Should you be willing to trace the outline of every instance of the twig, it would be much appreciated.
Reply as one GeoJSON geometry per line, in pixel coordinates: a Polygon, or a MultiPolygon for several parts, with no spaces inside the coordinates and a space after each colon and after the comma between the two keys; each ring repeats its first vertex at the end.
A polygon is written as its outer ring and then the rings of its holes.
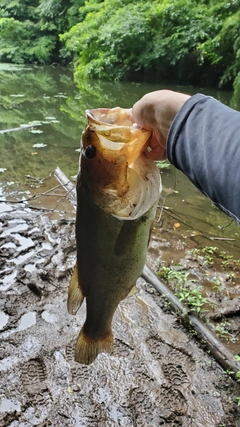
{"type": "Polygon", "coordinates": [[[162,206],[160,207],[160,211],[159,216],[157,220],[157,222],[158,224],[161,220],[164,208],[166,197],[163,198],[162,196],[162,206]]]}
{"type": "Polygon", "coordinates": [[[39,125],[27,125],[25,126],[18,127],[16,128],[12,128],[8,129],[0,130],[0,134],[3,134],[11,132],[19,131],[23,130],[27,130],[31,128],[33,128],[39,125]]]}
{"type": "Polygon", "coordinates": [[[74,185],[61,170],[58,166],[54,172],[54,175],[58,182],[60,182],[61,186],[66,190],[67,194],[71,200],[72,204],[74,204],[75,206],[76,200],[75,187],[74,185]]]}
{"type": "MultiPolygon", "coordinates": [[[[55,189],[60,188],[63,186],[59,185],[58,185],[42,193],[36,194],[28,198],[24,198],[26,199],[15,201],[17,200],[0,200],[0,202],[13,204],[24,203],[28,202],[28,201],[37,199],[43,196],[49,196],[54,197],[52,196],[61,197],[62,195],[63,194],[52,193],[52,191],[57,190],[55,189]]],[[[65,197],[67,196],[62,196],[65,197]]]]}
{"type": "Polygon", "coordinates": [[[237,240],[233,238],[229,238],[217,237],[210,237],[210,239],[214,241],[214,240],[229,241],[235,241],[237,240]]]}

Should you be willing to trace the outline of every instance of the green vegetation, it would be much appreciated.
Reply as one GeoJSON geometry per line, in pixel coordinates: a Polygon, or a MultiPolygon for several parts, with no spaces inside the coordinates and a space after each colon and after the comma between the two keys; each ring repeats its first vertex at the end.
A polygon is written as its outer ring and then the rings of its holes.
{"type": "Polygon", "coordinates": [[[133,79],[157,81],[168,81],[172,79],[176,82],[210,85],[225,87],[232,83],[240,70],[239,53],[240,45],[239,28],[240,24],[239,13],[239,1],[198,1],[182,0],[174,2],[168,0],[156,1],[116,0],[89,0],[79,9],[82,20],[61,36],[61,40],[66,43],[66,48],[73,54],[76,62],[76,78],[79,79],[87,76],[99,78],[128,79],[133,79]]]}
{"type": "Polygon", "coordinates": [[[85,2],[78,0],[9,0],[1,0],[0,11],[0,62],[10,62],[20,64],[26,63],[49,64],[56,62],[70,61],[70,54],[63,49],[61,52],[61,44],[59,40],[59,33],[66,31],[78,21],[78,8],[85,2]]]}
{"type": "Polygon", "coordinates": [[[233,100],[233,106],[239,105],[240,81],[240,0],[203,0],[199,1],[185,0],[172,1],[167,0],[7,0],[2,0],[0,7],[0,62],[50,64],[56,62],[68,63],[73,61],[75,68],[75,77],[78,82],[87,77],[109,80],[124,80],[169,82],[231,88],[234,84],[235,94],[233,100]]]}
{"type": "Polygon", "coordinates": [[[189,273],[185,272],[187,271],[176,270],[173,265],[172,267],[163,267],[159,270],[158,275],[159,276],[167,281],[169,285],[173,288],[175,293],[179,300],[185,304],[189,307],[190,311],[194,311],[200,313],[202,310],[203,305],[207,302],[207,299],[202,296],[200,291],[198,287],[193,286],[194,280],[188,280],[189,273]]]}
{"type": "MultiPolygon", "coordinates": [[[[190,255],[198,259],[198,261],[203,263],[204,264],[213,265],[218,257],[221,261],[221,266],[224,270],[231,267],[233,269],[238,268],[240,264],[240,260],[233,259],[233,256],[228,254],[224,251],[220,251],[217,247],[207,246],[202,249],[199,249],[195,248],[191,250],[188,251],[190,255]]],[[[231,274],[228,279],[229,280],[233,279],[235,274],[231,274]]]]}
{"type": "Polygon", "coordinates": [[[228,341],[234,342],[238,341],[238,338],[236,336],[229,332],[229,330],[231,327],[231,323],[228,322],[224,320],[223,321],[216,325],[214,329],[217,336],[218,336],[222,339],[224,339],[228,341]]]}
{"type": "Polygon", "coordinates": [[[160,161],[156,161],[156,164],[159,169],[165,169],[170,168],[170,164],[168,160],[164,160],[160,161]]]}
{"type": "Polygon", "coordinates": [[[221,281],[219,277],[218,276],[214,276],[212,280],[212,281],[214,284],[213,289],[217,291],[221,291],[222,290],[221,281]]]}

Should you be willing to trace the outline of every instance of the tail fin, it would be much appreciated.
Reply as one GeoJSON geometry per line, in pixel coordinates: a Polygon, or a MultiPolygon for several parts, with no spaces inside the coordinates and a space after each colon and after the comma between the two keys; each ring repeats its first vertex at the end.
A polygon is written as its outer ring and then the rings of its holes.
{"type": "Polygon", "coordinates": [[[91,337],[84,333],[83,327],[79,334],[76,345],[75,350],[75,361],[87,365],[92,363],[96,358],[99,353],[105,352],[110,353],[113,349],[113,335],[111,330],[105,336],[97,337],[91,337]]]}
{"type": "Polygon", "coordinates": [[[83,301],[84,297],[81,290],[79,285],[78,274],[78,269],[77,264],[76,262],[73,272],[69,285],[68,292],[68,299],[67,304],[68,312],[71,314],[75,315],[81,305],[83,301]]]}

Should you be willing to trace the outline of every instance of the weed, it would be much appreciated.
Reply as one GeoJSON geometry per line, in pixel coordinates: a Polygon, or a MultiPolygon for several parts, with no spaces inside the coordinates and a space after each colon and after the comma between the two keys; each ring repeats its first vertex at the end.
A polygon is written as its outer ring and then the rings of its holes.
{"type": "Polygon", "coordinates": [[[156,164],[159,169],[165,169],[170,167],[170,163],[166,160],[162,160],[164,161],[157,161],[155,162],[156,164]]]}
{"type": "Polygon", "coordinates": [[[208,254],[207,253],[204,257],[204,260],[206,264],[210,265],[214,264],[214,260],[212,256],[208,254]]]}
{"type": "Polygon", "coordinates": [[[229,332],[226,328],[232,325],[228,322],[224,321],[215,326],[215,332],[219,337],[224,339],[229,340],[234,343],[235,342],[238,340],[237,337],[236,337],[229,332]]]}
{"type": "Polygon", "coordinates": [[[218,291],[222,290],[221,283],[221,281],[219,277],[218,276],[214,276],[212,280],[212,281],[214,284],[213,289],[216,289],[218,291]]]}
{"type": "Polygon", "coordinates": [[[196,248],[192,249],[188,251],[189,253],[190,254],[194,256],[199,256],[201,254],[201,250],[196,248]]]}
{"type": "MultiPolygon", "coordinates": [[[[158,277],[159,276],[163,278],[169,282],[174,281],[182,282],[186,282],[187,278],[189,275],[190,274],[184,271],[178,270],[168,267],[161,267],[161,268],[158,273],[158,277]]],[[[178,266],[180,266],[179,264],[178,266]]]]}
{"type": "Polygon", "coordinates": [[[221,264],[223,268],[229,268],[231,265],[232,260],[233,262],[233,256],[231,255],[225,255],[224,259],[222,260],[221,264]]]}
{"type": "Polygon", "coordinates": [[[189,252],[192,256],[196,257],[201,261],[205,262],[206,264],[210,265],[214,264],[213,254],[215,256],[218,249],[217,247],[206,246],[205,248],[201,249],[196,249],[196,248],[189,251],[189,252]]]}
{"type": "Polygon", "coordinates": [[[168,281],[173,287],[175,291],[176,296],[178,297],[180,301],[189,306],[191,311],[195,311],[199,313],[201,311],[202,307],[207,301],[207,299],[203,297],[197,287],[192,287],[193,280],[188,280],[189,273],[185,271],[180,270],[176,270],[172,268],[166,267],[162,267],[158,273],[158,275],[168,281]]]}
{"type": "Polygon", "coordinates": [[[188,305],[192,311],[195,311],[199,313],[201,311],[202,307],[207,301],[207,299],[203,297],[202,296],[198,288],[191,288],[187,286],[186,287],[186,283],[185,286],[176,285],[177,291],[176,289],[176,294],[180,301],[184,302],[183,303],[188,305]]]}
{"type": "Polygon", "coordinates": [[[213,246],[206,246],[206,247],[202,249],[202,253],[204,256],[204,260],[207,264],[211,265],[215,263],[214,262],[213,255],[216,255],[218,251],[218,248],[213,246]]]}
{"type": "Polygon", "coordinates": [[[217,253],[216,252],[218,251],[218,248],[217,247],[207,246],[201,250],[203,251],[201,252],[210,254],[212,255],[217,253]]]}
{"type": "Polygon", "coordinates": [[[228,339],[230,335],[230,334],[226,328],[226,326],[230,326],[230,323],[225,321],[220,323],[216,326],[215,327],[215,332],[219,337],[228,339]]]}

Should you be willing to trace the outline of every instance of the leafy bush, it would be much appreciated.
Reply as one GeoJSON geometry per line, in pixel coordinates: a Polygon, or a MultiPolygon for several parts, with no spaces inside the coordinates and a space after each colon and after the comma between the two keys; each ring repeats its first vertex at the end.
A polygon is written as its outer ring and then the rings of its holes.
{"type": "Polygon", "coordinates": [[[87,77],[109,80],[130,80],[141,81],[145,80],[164,83],[169,82],[231,88],[234,81],[235,90],[239,87],[240,57],[240,0],[181,0],[175,1],[165,0],[1,0],[0,11],[0,60],[10,62],[48,64],[54,62],[74,62],[76,80],[80,82],[87,77]]]}
{"type": "Polygon", "coordinates": [[[81,21],[59,37],[65,43],[66,49],[74,55],[76,70],[75,79],[79,80],[88,76],[104,79],[132,79],[158,81],[169,81],[209,85],[225,85],[233,80],[239,70],[239,38],[235,35],[239,34],[239,12],[237,7],[238,1],[226,2],[181,0],[173,3],[169,0],[159,1],[152,1],[88,0],[79,10],[81,21]]]}

